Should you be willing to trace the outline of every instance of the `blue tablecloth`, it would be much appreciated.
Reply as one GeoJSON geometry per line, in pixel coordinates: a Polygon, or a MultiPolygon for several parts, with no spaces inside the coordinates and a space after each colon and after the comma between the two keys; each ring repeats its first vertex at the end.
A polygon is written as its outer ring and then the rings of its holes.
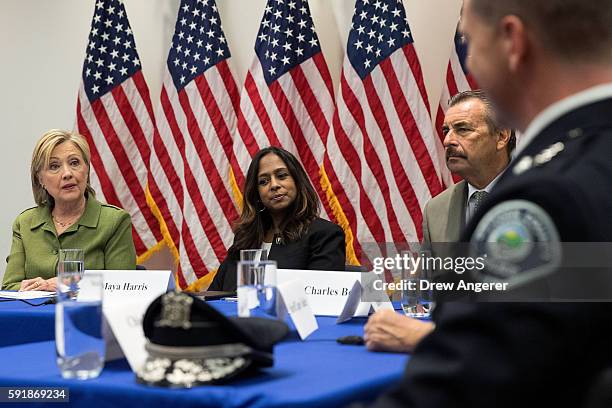
{"type": "MultiPolygon", "coordinates": [[[[335,325],[335,318],[318,317],[320,329],[303,342],[298,339],[295,334],[275,347],[275,365],[258,376],[234,382],[230,385],[200,387],[189,390],[171,390],[138,385],[125,360],[108,363],[99,378],[87,381],[69,380],[62,379],[56,366],[54,340],[9,346],[0,348],[0,386],[48,386],[69,388],[71,406],[105,407],[132,406],[219,407],[234,407],[341,406],[357,400],[373,399],[400,377],[407,359],[405,355],[369,352],[362,346],[339,345],[335,341],[337,337],[353,334],[362,335],[365,318],[356,319],[341,325],[335,325]]],[[[236,305],[223,302],[212,302],[225,313],[232,314],[236,305]]],[[[53,315],[53,309],[45,307],[29,310],[32,314],[53,315]]],[[[3,312],[9,313],[3,306],[3,312]]]]}
{"type": "MultiPolygon", "coordinates": [[[[19,301],[0,301],[0,325],[2,329],[0,332],[0,347],[19,344],[49,340],[54,339],[54,305],[47,305],[35,307],[19,301]]],[[[36,299],[29,302],[36,304],[42,303],[48,299],[36,299]]]]}

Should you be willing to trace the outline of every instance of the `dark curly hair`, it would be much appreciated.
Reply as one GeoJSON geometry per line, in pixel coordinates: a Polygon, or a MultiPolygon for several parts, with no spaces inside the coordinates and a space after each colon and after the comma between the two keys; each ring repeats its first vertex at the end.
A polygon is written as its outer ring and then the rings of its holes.
{"type": "Polygon", "coordinates": [[[303,167],[294,155],[279,147],[271,146],[262,149],[254,156],[247,172],[243,190],[242,213],[234,225],[234,242],[230,250],[236,252],[243,249],[257,248],[261,246],[265,233],[272,227],[272,219],[269,213],[263,206],[260,200],[258,185],[259,164],[262,158],[269,154],[275,154],[284,162],[295,183],[297,194],[293,203],[287,208],[285,218],[280,228],[280,237],[282,242],[288,242],[300,239],[307,230],[311,222],[318,216],[320,209],[320,201],[303,167]]]}

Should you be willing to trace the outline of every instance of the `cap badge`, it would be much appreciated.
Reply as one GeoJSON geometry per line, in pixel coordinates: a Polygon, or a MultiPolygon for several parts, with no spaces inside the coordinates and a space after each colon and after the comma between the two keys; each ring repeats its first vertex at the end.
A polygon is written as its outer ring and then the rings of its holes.
{"type": "Polygon", "coordinates": [[[156,326],[161,327],[170,327],[187,329],[191,329],[190,313],[193,302],[193,298],[185,294],[177,292],[171,292],[166,294],[162,298],[162,306],[160,320],[156,322],[156,326]]]}

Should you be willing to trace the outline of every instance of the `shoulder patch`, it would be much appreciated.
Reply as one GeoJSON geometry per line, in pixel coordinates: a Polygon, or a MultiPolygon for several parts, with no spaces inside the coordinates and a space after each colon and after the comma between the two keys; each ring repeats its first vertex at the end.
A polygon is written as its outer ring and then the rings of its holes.
{"type": "Polygon", "coordinates": [[[483,216],[476,228],[471,239],[472,257],[483,257],[485,266],[481,271],[476,271],[476,281],[496,282],[500,281],[507,282],[510,287],[517,287],[552,273],[560,266],[562,253],[560,239],[557,229],[552,219],[544,209],[535,203],[524,200],[512,200],[498,204],[483,216]]]}

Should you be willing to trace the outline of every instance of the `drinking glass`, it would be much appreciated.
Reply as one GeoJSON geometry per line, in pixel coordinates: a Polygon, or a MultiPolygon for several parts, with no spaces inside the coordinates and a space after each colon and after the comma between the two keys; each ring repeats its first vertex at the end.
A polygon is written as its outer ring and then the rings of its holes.
{"type": "Polygon", "coordinates": [[[238,316],[243,317],[257,316],[262,317],[277,317],[277,300],[276,273],[277,265],[275,261],[240,261],[237,266],[237,275],[238,316]]]}
{"type": "Polygon", "coordinates": [[[268,254],[266,250],[259,248],[261,249],[246,249],[240,251],[240,261],[253,261],[257,262],[262,261],[266,261],[268,254]]]}
{"type": "MultiPolygon", "coordinates": [[[[415,252],[408,251],[402,252],[402,256],[415,257],[421,257],[419,265],[416,269],[406,268],[402,268],[401,305],[404,312],[407,316],[415,318],[429,318],[434,307],[433,296],[430,284],[432,281],[432,271],[426,260],[431,254],[427,251],[415,252]]],[[[410,263],[410,265],[415,265],[415,263],[410,263]]]]}
{"type": "Polygon", "coordinates": [[[62,268],[62,264],[66,262],[78,262],[81,264],[80,267],[81,275],[83,274],[84,268],[84,250],[75,248],[68,248],[66,249],[60,249],[58,259],[58,272],[62,268]]]}
{"type": "Polygon", "coordinates": [[[67,378],[85,379],[96,378],[100,373],[104,365],[105,345],[102,329],[103,275],[98,273],[90,273],[83,275],[81,261],[64,261],[58,265],[57,300],[55,318],[56,352],[57,362],[62,377],[67,378]]]}

